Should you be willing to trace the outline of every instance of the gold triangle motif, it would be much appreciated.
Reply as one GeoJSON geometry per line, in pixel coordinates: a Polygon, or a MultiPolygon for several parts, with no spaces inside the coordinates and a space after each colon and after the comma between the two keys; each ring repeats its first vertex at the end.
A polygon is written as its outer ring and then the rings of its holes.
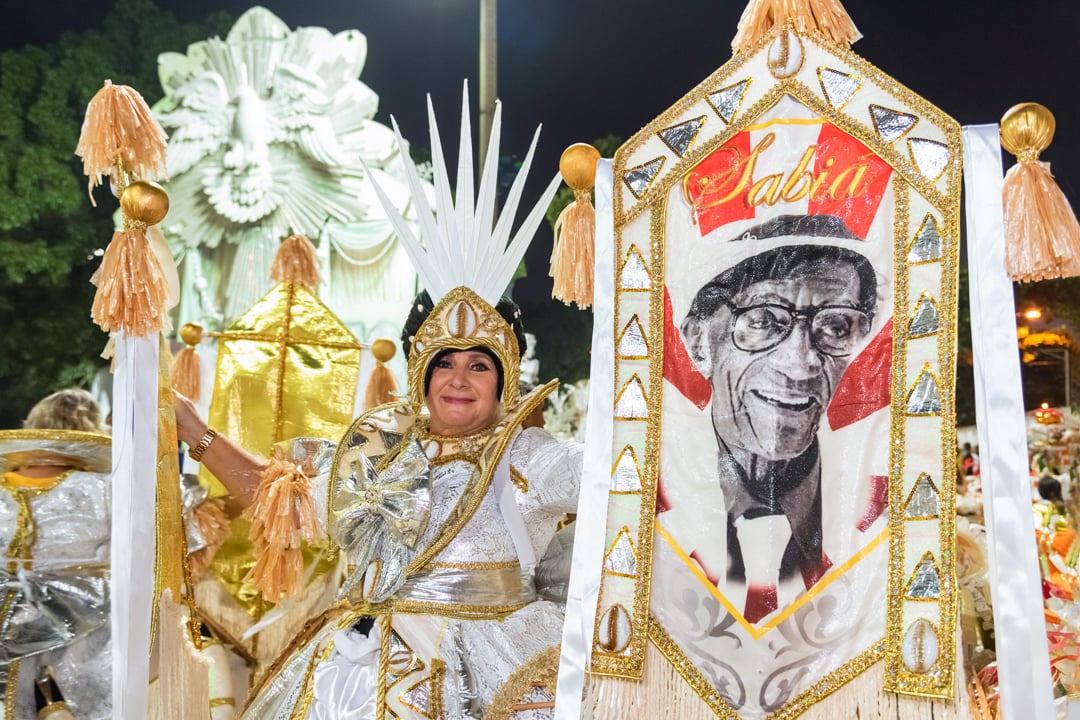
{"type": "Polygon", "coordinates": [[[646,359],[649,355],[649,348],[638,315],[634,314],[624,328],[618,342],[618,356],[622,359],[646,359]]]}
{"type": "Polygon", "coordinates": [[[919,171],[924,177],[932,182],[939,178],[950,162],[950,152],[948,146],[942,143],[922,138],[910,138],[907,142],[910,157],[919,171]]]}
{"type": "Polygon", "coordinates": [[[665,157],[661,156],[630,169],[624,173],[623,179],[627,186],[637,199],[643,196],[665,163],[665,157]]]}
{"type": "Polygon", "coordinates": [[[841,110],[861,87],[864,81],[861,77],[851,75],[830,68],[820,67],[817,72],[820,85],[827,100],[834,109],[841,110]]]}
{"type": "Polygon", "coordinates": [[[415,711],[425,718],[433,718],[430,712],[431,686],[431,677],[429,676],[410,687],[401,693],[398,697],[399,701],[407,707],[415,711]]]}
{"type": "Polygon", "coordinates": [[[929,336],[938,333],[940,320],[938,308],[935,301],[928,291],[924,290],[921,294],[909,321],[908,328],[908,337],[913,339],[929,336]]]}
{"type": "Polygon", "coordinates": [[[647,398],[642,382],[639,377],[635,374],[625,383],[616,400],[614,410],[615,418],[621,420],[640,420],[648,417],[649,410],[647,398]]]}
{"type": "Polygon", "coordinates": [[[904,509],[904,517],[909,520],[930,519],[937,517],[940,511],[940,503],[939,492],[928,474],[922,472],[907,499],[904,509]]]}
{"type": "Polygon", "coordinates": [[[733,121],[742,103],[752,79],[747,79],[714,91],[707,96],[709,103],[721,119],[726,123],[730,125],[733,121]]]}
{"type": "Polygon", "coordinates": [[[942,258],[942,239],[939,225],[936,217],[929,213],[924,218],[908,250],[907,263],[918,264],[937,261],[942,258]]]}
{"type": "Polygon", "coordinates": [[[684,156],[698,134],[707,117],[703,115],[663,129],[657,132],[657,136],[680,158],[684,156]]]}
{"type": "Polygon", "coordinates": [[[942,411],[940,389],[936,378],[930,368],[929,363],[926,363],[917,379],[908,394],[907,401],[907,414],[919,416],[938,415],[942,411]]]}
{"type": "Polygon", "coordinates": [[[635,549],[629,534],[629,527],[623,526],[605,555],[603,567],[605,571],[621,575],[633,577],[637,575],[637,558],[635,549]]]}
{"type": "Polygon", "coordinates": [[[640,474],[637,459],[634,450],[630,445],[626,445],[622,451],[612,471],[610,486],[611,492],[628,493],[633,493],[642,491],[640,474]]]}
{"type": "Polygon", "coordinates": [[[871,103],[868,108],[874,128],[877,132],[886,142],[891,143],[901,138],[911,130],[920,121],[917,116],[871,103]]]}
{"type": "Polygon", "coordinates": [[[649,291],[651,285],[651,276],[641,255],[636,245],[631,245],[619,274],[619,290],[649,291]]]}
{"type": "Polygon", "coordinates": [[[940,574],[934,562],[932,554],[928,551],[923,556],[907,583],[904,592],[905,600],[936,601],[940,598],[941,585],[940,574]]]}

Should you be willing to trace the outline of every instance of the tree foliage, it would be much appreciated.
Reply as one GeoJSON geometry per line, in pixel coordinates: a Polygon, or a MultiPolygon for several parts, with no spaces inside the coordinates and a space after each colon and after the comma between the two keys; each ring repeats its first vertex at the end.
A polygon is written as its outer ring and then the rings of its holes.
{"type": "Polygon", "coordinates": [[[137,88],[151,105],[162,95],[157,75],[157,56],[222,31],[230,25],[222,14],[204,24],[181,23],[170,13],[161,11],[151,0],[119,0],[101,28],[67,33],[47,48],[33,46],[0,52],[0,252],[0,327],[4,328],[0,342],[0,427],[15,427],[36,401],[49,392],[71,385],[86,386],[105,361],[99,357],[107,339],[88,317],[94,292],[89,280],[100,261],[95,252],[107,245],[112,233],[112,214],[118,203],[106,192],[97,192],[98,208],[91,207],[80,162],[74,154],[87,102],[107,79],[137,88]]]}

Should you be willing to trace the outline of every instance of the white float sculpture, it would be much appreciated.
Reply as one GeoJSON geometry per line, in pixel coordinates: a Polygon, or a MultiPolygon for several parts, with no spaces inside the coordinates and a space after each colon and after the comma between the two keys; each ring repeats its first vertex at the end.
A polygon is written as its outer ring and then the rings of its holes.
{"type": "Polygon", "coordinates": [[[166,95],[153,110],[170,135],[168,147],[169,190],[173,211],[163,229],[182,270],[182,295],[177,326],[190,321],[216,329],[236,318],[269,289],[268,268],[281,239],[296,232],[315,240],[323,267],[320,297],[366,343],[381,335],[396,336],[415,289],[415,275],[371,189],[364,164],[405,214],[409,199],[400,180],[399,148],[390,129],[374,121],[379,97],[358,79],[366,58],[366,37],[356,29],[333,34],[325,28],[303,27],[293,30],[265,8],[255,7],[242,14],[225,39],[213,38],[190,45],[186,53],[170,52],[159,56],[159,76],[166,95]]]}

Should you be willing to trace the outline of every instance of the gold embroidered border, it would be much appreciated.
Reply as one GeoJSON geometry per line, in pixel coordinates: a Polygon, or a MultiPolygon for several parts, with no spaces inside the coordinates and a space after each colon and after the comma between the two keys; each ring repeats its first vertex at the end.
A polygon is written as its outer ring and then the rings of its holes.
{"type": "Polygon", "coordinates": [[[444,703],[444,690],[446,667],[445,661],[436,658],[431,660],[431,690],[429,698],[429,707],[431,715],[435,720],[444,720],[445,716],[444,703]]]}
{"type": "Polygon", "coordinates": [[[16,718],[16,693],[21,662],[20,660],[14,660],[7,665],[2,671],[6,673],[4,678],[5,686],[3,701],[4,718],[16,718]]]}
{"type": "Polygon", "coordinates": [[[535,684],[541,684],[554,696],[558,672],[560,645],[554,645],[538,653],[516,669],[503,683],[496,692],[488,708],[483,714],[484,720],[509,720],[516,712],[514,706],[521,701],[535,684]]]}
{"type": "Polygon", "coordinates": [[[750,52],[736,55],[634,135],[615,153],[612,177],[622,179],[629,164],[641,160],[633,156],[657,132],[677,123],[696,102],[707,101],[709,95],[731,79],[782,32],[789,30],[800,38],[809,40],[814,47],[849,65],[857,74],[905,105],[944,133],[947,145],[952,153],[948,167],[948,180],[944,196],[934,184],[926,182],[912,161],[900,153],[876,133],[866,132],[866,123],[852,120],[802,83],[792,79],[779,81],[765,96],[738,114],[737,119],[714,136],[711,141],[689,152],[664,172],[665,180],[660,183],[660,171],[648,189],[630,209],[623,210],[623,192],[615,192],[614,207],[616,232],[653,203],[656,195],[664,195],[671,182],[665,178],[682,176],[716,148],[738,133],[769,108],[784,94],[791,94],[801,101],[811,98],[811,109],[864,142],[879,155],[888,160],[894,169],[904,171],[923,196],[939,207],[946,205],[943,196],[955,197],[959,194],[959,171],[960,125],[942,111],[849,49],[832,46],[819,36],[798,32],[789,23],[774,28],[764,35],[750,52]]]}
{"type": "Polygon", "coordinates": [[[528,602],[504,605],[495,605],[489,606],[452,603],[441,603],[414,601],[393,598],[374,605],[360,603],[353,606],[357,614],[378,617],[388,617],[395,614],[407,614],[428,615],[449,618],[472,620],[485,619],[500,620],[529,604],[528,602]]]}
{"type": "Polygon", "coordinates": [[[432,562],[427,564],[426,569],[433,569],[444,568],[468,570],[490,570],[512,568],[519,568],[521,563],[517,560],[508,560],[506,561],[488,561],[466,562],[432,562]]]}
{"type": "MultiPolygon", "coordinates": [[[[637,448],[631,443],[619,448],[613,460],[616,464],[627,446],[635,457],[645,457],[645,467],[640,469],[641,493],[609,494],[609,504],[631,503],[639,506],[637,526],[630,531],[636,537],[637,575],[634,587],[633,611],[630,615],[630,640],[627,650],[617,655],[598,651],[601,625],[605,614],[601,604],[594,625],[594,651],[590,666],[590,673],[640,680],[643,672],[649,608],[654,533],[653,526],[659,469],[659,451],[662,428],[663,358],[664,345],[663,330],[663,292],[665,272],[664,240],[667,206],[665,193],[649,217],[650,257],[645,266],[651,278],[648,319],[641,327],[650,350],[646,400],[649,411],[646,418],[620,422],[646,422],[645,447],[637,448]]],[[[616,286],[613,338],[617,336],[624,312],[621,306],[622,294],[616,286]]],[[[616,253],[620,257],[630,252],[630,245],[623,247],[623,227],[616,231],[616,253]]],[[[617,393],[622,360],[616,353],[614,378],[617,393]]],[[[602,585],[614,576],[611,572],[603,572],[602,585]]]]}
{"type": "MultiPolygon", "coordinates": [[[[885,656],[885,690],[935,698],[952,696],[955,655],[956,594],[954,546],[955,536],[955,490],[944,480],[955,475],[955,365],[958,255],[959,211],[957,199],[953,195],[942,205],[931,204],[941,215],[945,232],[941,232],[942,250],[939,297],[939,332],[937,340],[938,386],[941,400],[940,431],[942,476],[939,490],[938,541],[936,556],[940,591],[936,601],[939,657],[929,673],[910,672],[904,664],[902,652],[904,637],[910,622],[906,621],[908,604],[928,602],[907,597],[904,592],[908,579],[904,568],[907,555],[906,526],[909,521],[927,522],[931,519],[905,517],[906,495],[904,485],[907,424],[921,418],[907,413],[907,344],[911,339],[895,325],[895,318],[907,317],[909,310],[909,268],[919,263],[907,263],[907,255],[911,226],[909,193],[918,189],[895,183],[896,214],[894,219],[895,257],[893,400],[891,412],[889,505],[890,553],[888,580],[885,656]]],[[[954,153],[953,172],[960,165],[958,148],[951,148],[954,153]]],[[[927,474],[923,468],[915,468],[921,476],[927,474]]],[[[921,555],[930,550],[911,549],[921,555]]]]}
{"type": "Polygon", "coordinates": [[[891,689],[896,683],[889,678],[902,669],[903,611],[903,590],[906,580],[904,571],[906,526],[902,511],[907,409],[906,405],[907,385],[907,338],[905,333],[896,331],[896,318],[907,316],[908,294],[907,237],[910,224],[909,189],[902,183],[894,181],[895,208],[894,213],[894,324],[892,368],[892,402],[890,410],[889,481],[888,485],[889,559],[887,583],[885,686],[891,689]]]}
{"type": "MultiPolygon", "coordinates": [[[[884,641],[879,641],[870,648],[829,673],[805,691],[787,702],[779,711],[766,715],[766,720],[791,720],[802,714],[812,705],[839,689],[882,659],[884,652],[884,641]]],[[[702,675],[655,618],[650,616],[648,631],[649,638],[700,698],[721,720],[739,720],[740,714],[718,694],[710,681],[702,675]]]]}

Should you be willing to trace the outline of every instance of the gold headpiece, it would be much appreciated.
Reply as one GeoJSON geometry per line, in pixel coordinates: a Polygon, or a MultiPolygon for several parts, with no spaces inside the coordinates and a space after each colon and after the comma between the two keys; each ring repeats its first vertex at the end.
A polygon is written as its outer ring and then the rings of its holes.
{"type": "MultiPolygon", "coordinates": [[[[514,331],[494,307],[509,285],[561,181],[557,173],[512,238],[511,230],[539,135],[539,127],[505,201],[502,214],[496,219],[496,194],[501,105],[496,104],[486,158],[475,201],[467,84],[463,90],[462,117],[456,192],[452,192],[430,96],[428,106],[434,182],[434,209],[412,162],[403,162],[417,216],[418,237],[372,177],[373,187],[435,306],[414,336],[408,358],[411,405],[418,411],[424,404],[424,380],[428,364],[439,350],[484,347],[492,350],[503,366],[503,402],[508,408],[517,402],[520,353],[514,331]]],[[[406,147],[395,121],[391,120],[400,146],[406,147]]]]}
{"type": "Polygon", "coordinates": [[[408,358],[409,374],[409,398],[414,407],[419,408],[424,404],[424,382],[427,368],[434,356],[442,350],[463,350],[478,346],[490,349],[502,364],[503,378],[503,404],[510,408],[517,402],[520,367],[520,349],[513,329],[494,307],[467,287],[459,287],[452,290],[439,301],[421,325],[413,339],[408,358]]]}

